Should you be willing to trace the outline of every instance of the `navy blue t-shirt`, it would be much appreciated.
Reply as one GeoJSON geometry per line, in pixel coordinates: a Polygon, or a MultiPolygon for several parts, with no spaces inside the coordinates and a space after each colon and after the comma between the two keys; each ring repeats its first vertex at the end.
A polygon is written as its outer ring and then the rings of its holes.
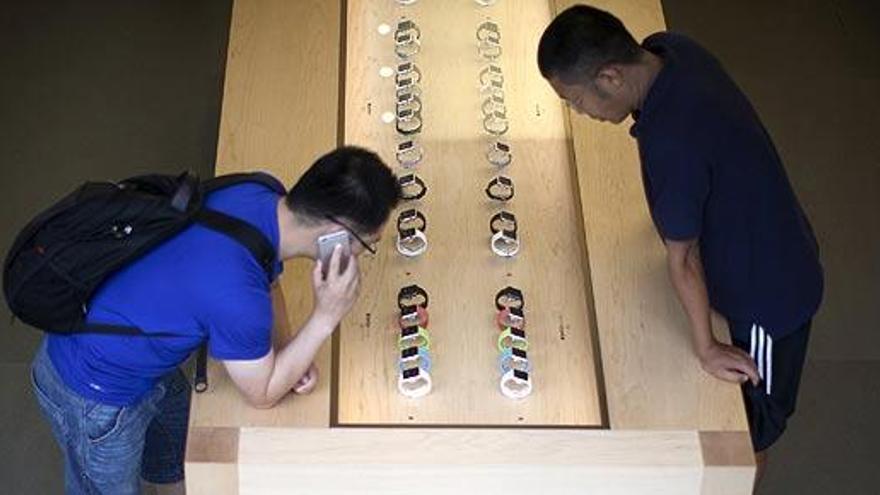
{"type": "Polygon", "coordinates": [[[778,154],[768,134],[747,98],[712,55],[686,36],[670,33],[657,33],[644,40],[643,47],[661,57],[665,64],[649,91],[641,111],[636,113],[631,133],[638,141],[644,186],[652,217],[661,238],[680,241],[698,239],[711,306],[731,321],[763,326],[773,337],[782,337],[798,328],[815,314],[822,296],[823,280],[816,240],[790,184],[778,154]]]}
{"type": "MultiPolygon", "coordinates": [[[[180,337],[137,337],[85,334],[67,336],[56,334],[48,335],[48,351],[52,362],[64,382],[81,396],[103,403],[120,406],[133,404],[156,384],[159,378],[177,366],[207,338],[209,343],[209,353],[219,360],[253,360],[265,356],[270,351],[273,316],[269,281],[263,268],[244,246],[225,235],[199,225],[193,225],[110,277],[92,297],[87,318],[89,322],[129,325],[149,331],[179,334],[180,337]]],[[[247,183],[222,189],[209,195],[206,200],[206,206],[246,221],[258,228],[278,250],[279,240],[277,210],[279,195],[265,186],[247,183]]],[[[276,277],[281,269],[280,261],[276,266],[276,277]]]]}

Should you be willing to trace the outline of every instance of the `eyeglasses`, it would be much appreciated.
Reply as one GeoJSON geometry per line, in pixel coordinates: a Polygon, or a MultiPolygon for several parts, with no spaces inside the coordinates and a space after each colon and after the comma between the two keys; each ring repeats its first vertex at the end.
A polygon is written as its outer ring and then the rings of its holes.
{"type": "Polygon", "coordinates": [[[336,224],[344,228],[352,236],[371,254],[375,255],[377,251],[375,244],[369,244],[361,237],[350,227],[345,223],[338,220],[332,216],[327,216],[327,219],[336,224]]]}

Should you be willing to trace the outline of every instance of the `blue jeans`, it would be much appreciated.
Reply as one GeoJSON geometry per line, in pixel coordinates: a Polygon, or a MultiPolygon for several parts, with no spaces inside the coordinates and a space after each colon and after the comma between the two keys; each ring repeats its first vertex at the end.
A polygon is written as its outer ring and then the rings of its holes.
{"type": "Polygon", "coordinates": [[[65,385],[52,364],[44,343],[34,358],[31,374],[33,388],[43,414],[50,423],[54,436],[65,457],[65,494],[105,494],[124,495],[140,493],[140,478],[152,483],[174,483],[183,479],[183,463],[189,411],[190,387],[182,372],[178,369],[168,374],[136,404],[122,407],[103,404],[82,397],[65,385]]]}

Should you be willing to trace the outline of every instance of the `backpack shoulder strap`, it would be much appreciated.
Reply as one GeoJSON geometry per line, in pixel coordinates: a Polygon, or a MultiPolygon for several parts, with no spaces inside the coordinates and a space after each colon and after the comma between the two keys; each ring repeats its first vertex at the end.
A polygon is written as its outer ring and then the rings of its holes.
{"type": "MultiPolygon", "coordinates": [[[[264,234],[250,224],[237,218],[209,208],[202,208],[194,215],[194,220],[200,224],[231,237],[246,247],[260,264],[270,279],[274,273],[274,264],[276,257],[276,251],[274,247],[264,234]]],[[[223,175],[203,182],[202,187],[203,192],[207,194],[228,187],[244,183],[256,183],[261,184],[281,195],[285,194],[286,190],[283,184],[273,176],[264,172],[252,172],[223,175]]]]}
{"type": "Polygon", "coordinates": [[[274,273],[274,264],[276,257],[276,251],[264,234],[249,223],[224,213],[206,208],[202,208],[194,215],[194,220],[204,226],[226,235],[240,243],[248,249],[261,266],[270,280],[274,273]]]}
{"type": "Polygon", "coordinates": [[[230,186],[249,182],[261,184],[271,189],[280,194],[286,194],[286,189],[280,181],[270,174],[263,172],[253,172],[249,173],[239,173],[224,175],[208,180],[203,183],[203,191],[207,193],[222,189],[230,186]]]}

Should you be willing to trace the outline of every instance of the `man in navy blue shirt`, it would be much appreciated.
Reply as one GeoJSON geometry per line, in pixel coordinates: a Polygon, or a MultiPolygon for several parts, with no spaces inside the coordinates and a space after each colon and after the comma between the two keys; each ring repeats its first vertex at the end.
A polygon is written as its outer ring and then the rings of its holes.
{"type": "Polygon", "coordinates": [[[631,115],[635,122],[630,131],[638,141],[645,192],[653,221],[667,249],[669,276],[690,321],[694,346],[704,369],[719,379],[742,383],[759,470],[763,469],[765,450],[779,438],[794,408],[811,322],[822,297],[823,281],[816,240],[791,187],[773,143],[748,100],[713,55],[685,36],[666,32],[654,34],[639,45],[616,16],[592,7],[580,4],[561,13],[545,30],[538,49],[538,63],[542,74],[571,108],[596,120],[620,123],[631,115]],[[734,346],[715,341],[710,329],[710,306],[728,319],[734,346]]]}
{"type": "Polygon", "coordinates": [[[270,408],[289,393],[308,394],[317,384],[317,371],[312,363],[316,353],[351,308],[357,297],[359,272],[356,256],[376,244],[401,192],[394,174],[373,152],[351,147],[328,153],[311,166],[285,196],[258,183],[244,183],[215,191],[206,198],[206,206],[246,221],[261,231],[277,250],[276,278],[285,260],[298,257],[318,259],[317,238],[340,231],[349,233],[351,256],[345,260],[339,248],[332,254],[326,276],[319,260],[311,276],[316,303],[308,320],[289,344],[273,349],[271,285],[262,266],[243,244],[196,223],[121,270],[103,284],[89,303],[88,321],[139,327],[145,332],[173,333],[174,337],[135,337],[99,334],[49,334],[33,362],[34,393],[65,456],[66,494],[94,493],[139,494],[139,478],[160,485],[179,484],[183,476],[183,459],[190,390],[178,367],[205,340],[210,354],[222,363],[242,395],[253,407],[270,408]]]}

